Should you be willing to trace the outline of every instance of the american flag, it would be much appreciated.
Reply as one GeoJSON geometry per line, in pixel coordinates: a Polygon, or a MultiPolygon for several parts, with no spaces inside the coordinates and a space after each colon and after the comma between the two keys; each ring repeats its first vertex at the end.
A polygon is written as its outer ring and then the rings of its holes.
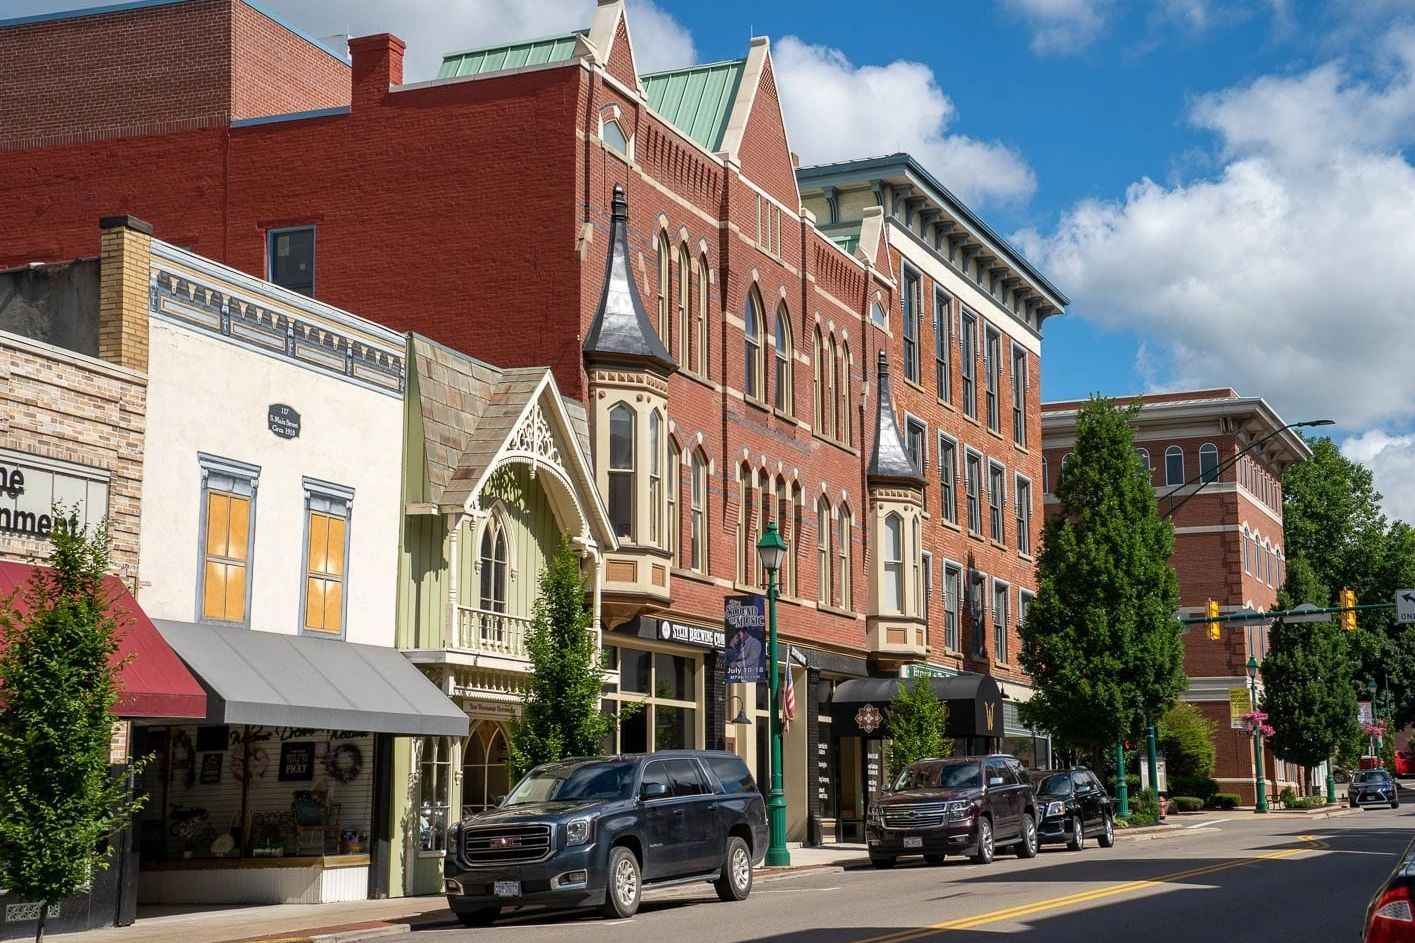
{"type": "Polygon", "coordinates": [[[786,662],[785,666],[784,693],[782,707],[782,734],[789,732],[790,724],[795,715],[796,711],[792,666],[794,662],[794,654],[793,647],[788,646],[786,662]]]}

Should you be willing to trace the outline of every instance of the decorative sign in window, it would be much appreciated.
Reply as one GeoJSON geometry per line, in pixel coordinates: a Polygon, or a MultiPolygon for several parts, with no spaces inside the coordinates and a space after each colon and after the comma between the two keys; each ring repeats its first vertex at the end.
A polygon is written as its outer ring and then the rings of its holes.
{"type": "Polygon", "coordinates": [[[278,781],[308,781],[314,779],[315,744],[311,742],[286,742],[281,744],[280,763],[278,777],[278,781]]]}
{"type": "Polygon", "coordinates": [[[58,505],[84,528],[98,523],[107,515],[109,474],[105,471],[0,448],[0,533],[13,534],[40,540],[47,539],[53,527],[54,507],[58,505]]]}

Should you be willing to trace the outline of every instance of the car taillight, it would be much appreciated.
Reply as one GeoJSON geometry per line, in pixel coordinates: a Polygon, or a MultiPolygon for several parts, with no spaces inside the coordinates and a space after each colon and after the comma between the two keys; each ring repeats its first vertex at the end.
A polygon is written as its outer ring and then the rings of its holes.
{"type": "Polygon", "coordinates": [[[1400,885],[1389,889],[1384,893],[1373,908],[1364,939],[1368,943],[1402,943],[1415,940],[1415,911],[1408,888],[1400,885]]]}

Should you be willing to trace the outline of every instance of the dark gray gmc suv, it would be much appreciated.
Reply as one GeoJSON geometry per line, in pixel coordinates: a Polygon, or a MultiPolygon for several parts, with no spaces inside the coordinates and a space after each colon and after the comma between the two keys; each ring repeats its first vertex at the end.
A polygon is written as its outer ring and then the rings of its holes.
{"type": "Polygon", "coordinates": [[[713,882],[721,900],[744,900],[751,891],[753,865],[763,859],[768,841],[763,799],[743,761],[732,753],[709,751],[666,751],[653,754],[566,760],[537,767],[525,776],[495,809],[467,818],[450,830],[444,870],[446,896],[453,913],[468,927],[493,923],[503,908],[536,905],[557,908],[599,907],[607,917],[629,917],[637,911],[643,888],[699,881],[713,882]]]}

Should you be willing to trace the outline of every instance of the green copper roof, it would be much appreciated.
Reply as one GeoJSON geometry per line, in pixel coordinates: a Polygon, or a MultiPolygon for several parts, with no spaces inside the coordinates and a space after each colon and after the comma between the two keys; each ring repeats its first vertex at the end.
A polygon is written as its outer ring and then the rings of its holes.
{"type": "Polygon", "coordinates": [[[664,118],[711,153],[720,150],[731,110],[745,66],[745,58],[641,76],[650,106],[664,118]]]}
{"type": "Polygon", "coordinates": [[[569,60],[575,47],[575,42],[581,32],[567,34],[513,44],[446,54],[436,78],[449,78],[473,76],[502,70],[569,60]]]}
{"type": "Polygon", "coordinates": [[[851,235],[833,235],[829,237],[831,241],[848,254],[854,254],[855,251],[859,244],[860,238],[858,233],[851,235]]]}

